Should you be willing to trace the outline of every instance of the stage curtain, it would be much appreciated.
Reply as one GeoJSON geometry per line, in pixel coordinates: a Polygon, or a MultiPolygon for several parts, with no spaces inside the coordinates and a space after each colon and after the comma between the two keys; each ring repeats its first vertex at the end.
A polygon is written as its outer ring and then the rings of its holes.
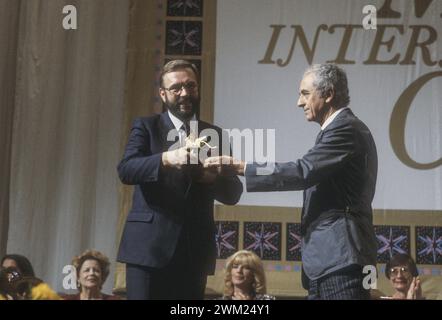
{"type": "MultiPolygon", "coordinates": [[[[40,0],[24,1],[12,0],[0,6],[2,16],[6,16],[14,32],[13,13],[18,10],[19,18],[16,50],[12,39],[5,45],[7,30],[0,29],[2,44],[1,57],[17,54],[9,60],[18,62],[15,72],[1,73],[2,93],[2,123],[4,114],[10,115],[13,108],[14,117],[12,138],[9,231],[7,249],[9,253],[19,253],[29,257],[34,266],[37,276],[46,281],[57,290],[63,291],[63,267],[71,263],[71,258],[88,248],[94,248],[109,256],[111,263],[115,265],[119,186],[116,168],[120,156],[126,63],[127,33],[129,1],[113,0],[88,0],[52,1],[40,0]],[[63,30],[63,6],[69,4],[77,8],[78,30],[63,30]],[[8,110],[4,111],[5,100],[11,102],[8,110]],[[15,91],[15,100],[5,94],[15,91]],[[4,83],[10,85],[5,92],[4,83]]],[[[2,179],[0,193],[4,197],[7,182],[2,179]]],[[[113,280],[108,280],[104,288],[104,292],[110,292],[113,280]]],[[[1,218],[5,211],[2,198],[1,218]]],[[[1,25],[6,24],[7,20],[1,19],[1,25]]],[[[7,165],[2,163],[1,170],[7,165]]],[[[0,68],[4,69],[3,60],[0,68]]],[[[2,125],[2,132],[7,129],[2,125]]]]}
{"type": "Polygon", "coordinates": [[[0,151],[1,155],[0,160],[0,257],[6,253],[6,245],[8,233],[9,207],[10,166],[11,160],[11,143],[13,119],[15,88],[15,76],[17,48],[18,22],[18,17],[20,1],[14,0],[5,0],[0,3],[0,46],[2,49],[0,51],[0,117],[1,121],[0,130],[0,151]]]}

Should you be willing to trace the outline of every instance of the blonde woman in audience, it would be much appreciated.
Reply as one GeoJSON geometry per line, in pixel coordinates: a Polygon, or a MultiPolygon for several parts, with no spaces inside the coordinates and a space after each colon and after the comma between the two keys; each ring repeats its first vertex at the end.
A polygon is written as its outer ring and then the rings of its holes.
{"type": "Polygon", "coordinates": [[[72,263],[76,269],[77,277],[77,285],[80,293],[69,295],[65,295],[62,297],[66,300],[119,300],[119,297],[114,295],[108,295],[102,292],[102,287],[106,280],[109,274],[110,263],[108,258],[100,252],[95,250],[87,250],[73,259],[72,263]]]}
{"type": "Polygon", "coordinates": [[[262,261],[253,251],[242,250],[237,252],[227,259],[226,265],[224,287],[224,296],[220,299],[227,300],[274,300],[276,297],[266,294],[266,281],[264,269],[262,261]]]}

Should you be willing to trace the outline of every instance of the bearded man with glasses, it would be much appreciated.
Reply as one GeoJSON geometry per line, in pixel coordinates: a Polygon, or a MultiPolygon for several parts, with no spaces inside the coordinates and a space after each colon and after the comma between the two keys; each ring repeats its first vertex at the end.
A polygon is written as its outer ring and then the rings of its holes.
{"type": "Polygon", "coordinates": [[[126,278],[127,298],[139,300],[158,299],[203,299],[207,276],[214,273],[216,261],[215,228],[213,213],[214,200],[230,205],[236,204],[241,196],[243,188],[239,178],[218,176],[213,171],[202,167],[197,158],[195,163],[188,160],[193,156],[188,143],[194,141],[194,149],[199,149],[196,137],[203,131],[213,133],[211,141],[203,141],[209,148],[219,151],[222,145],[222,132],[221,128],[199,120],[198,115],[200,106],[198,74],[197,68],[186,60],[174,60],[165,65],[161,74],[159,94],[164,104],[166,111],[161,114],[135,119],[123,157],[118,167],[119,177],[124,184],[135,185],[132,207],[127,218],[121,241],[117,260],[126,264],[126,278]]]}

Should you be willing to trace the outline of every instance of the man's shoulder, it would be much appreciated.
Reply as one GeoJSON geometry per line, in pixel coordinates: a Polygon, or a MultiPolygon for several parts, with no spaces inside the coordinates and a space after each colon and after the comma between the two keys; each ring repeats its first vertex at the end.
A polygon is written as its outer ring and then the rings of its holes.
{"type": "Polygon", "coordinates": [[[368,128],[362,120],[361,120],[355,115],[354,114],[351,109],[346,109],[341,112],[334,120],[324,131],[328,131],[328,130],[332,131],[337,130],[345,130],[358,131],[361,129],[368,130],[368,128]]]}
{"type": "Polygon", "coordinates": [[[367,150],[364,148],[368,145],[373,145],[375,144],[373,136],[370,130],[366,124],[351,112],[351,110],[345,110],[340,114],[334,120],[328,127],[324,129],[324,137],[323,141],[327,140],[332,141],[336,139],[344,139],[347,141],[353,141],[357,146],[362,148],[359,150],[367,150]],[[350,111],[345,113],[344,111],[350,111]]]}
{"type": "Polygon", "coordinates": [[[136,117],[134,120],[134,123],[144,123],[142,124],[148,125],[156,123],[161,120],[162,114],[152,114],[154,115],[140,117],[136,117]]]}
{"type": "Polygon", "coordinates": [[[161,119],[165,116],[161,114],[155,114],[150,116],[138,117],[134,118],[134,119],[132,123],[132,129],[137,128],[142,130],[146,130],[150,131],[154,128],[158,128],[161,123],[163,120],[161,119]]]}

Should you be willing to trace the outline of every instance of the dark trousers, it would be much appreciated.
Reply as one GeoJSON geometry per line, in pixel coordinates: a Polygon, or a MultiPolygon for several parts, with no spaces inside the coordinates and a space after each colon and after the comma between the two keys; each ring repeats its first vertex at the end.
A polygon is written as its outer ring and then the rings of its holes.
{"type": "Polygon", "coordinates": [[[154,268],[143,266],[130,264],[126,264],[126,278],[127,300],[203,300],[204,296],[207,279],[207,273],[202,266],[192,259],[191,250],[190,251],[185,231],[180,236],[176,250],[169,264],[162,268],[154,268]]]}
{"type": "Polygon", "coordinates": [[[366,300],[370,299],[370,291],[363,288],[363,281],[364,275],[362,271],[362,267],[357,265],[353,265],[337,271],[315,280],[310,280],[309,284],[308,297],[309,300],[366,300]]]}
{"type": "Polygon", "coordinates": [[[191,270],[182,270],[172,267],[168,267],[161,269],[156,269],[142,266],[126,264],[126,277],[127,299],[130,300],[203,300],[207,276],[193,273],[191,270]]]}

